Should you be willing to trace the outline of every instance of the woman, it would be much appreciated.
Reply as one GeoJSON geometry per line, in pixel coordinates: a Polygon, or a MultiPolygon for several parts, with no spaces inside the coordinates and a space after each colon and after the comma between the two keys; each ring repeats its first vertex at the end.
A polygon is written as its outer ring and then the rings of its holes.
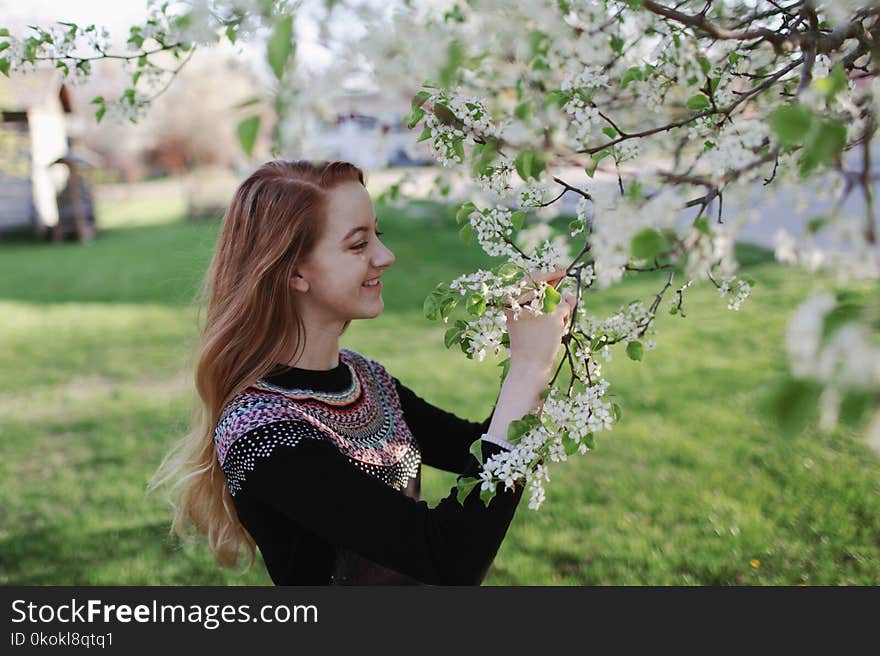
{"type": "MultiPolygon", "coordinates": [[[[219,563],[233,567],[243,546],[253,563],[257,545],[275,584],[480,584],[496,554],[522,494],[522,488],[500,489],[487,508],[479,498],[478,487],[459,505],[455,489],[433,509],[418,500],[420,464],[475,477],[480,465],[467,449],[480,436],[484,459],[511,446],[503,440],[511,421],[540,408],[573,299],[568,294],[553,313],[535,317],[526,312],[509,322],[511,363],[492,416],[481,424],[463,420],[424,401],[374,360],[339,346],[339,338],[352,320],[373,318],[383,310],[381,277],[396,257],[380,240],[376,216],[360,169],[346,162],[271,161],[243,181],[229,206],[206,282],[207,312],[195,377],[199,400],[192,431],[165,460],[151,483],[151,489],[174,478],[175,512],[172,530],[184,537],[190,523],[206,538],[219,563]]],[[[536,280],[559,280],[562,271],[535,275],[536,280]]]]}

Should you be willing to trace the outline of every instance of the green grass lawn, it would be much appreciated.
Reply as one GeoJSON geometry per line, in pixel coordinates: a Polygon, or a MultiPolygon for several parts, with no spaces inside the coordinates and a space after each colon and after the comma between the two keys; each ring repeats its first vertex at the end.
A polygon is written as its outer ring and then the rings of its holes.
{"type": "MultiPolygon", "coordinates": [[[[743,246],[739,250],[758,286],[741,311],[731,313],[710,284],[694,285],[685,297],[687,319],[659,314],[658,348],[636,364],[619,351],[603,368],[623,409],[623,420],[612,432],[598,434],[596,451],[553,466],[544,507],[537,513],[522,504],[486,582],[490,585],[677,584],[876,584],[880,579],[880,464],[863,443],[858,425],[785,439],[759,409],[762,397],[785,370],[784,331],[789,312],[813,289],[833,286],[802,271],[775,266],[758,248],[743,246]]],[[[196,336],[192,300],[214,245],[218,224],[181,222],[178,204],[132,201],[103,207],[101,238],[88,245],[0,241],[0,495],[0,585],[259,585],[271,583],[260,560],[246,573],[219,568],[204,545],[180,545],[168,536],[169,511],[160,497],[145,497],[145,483],[170,445],[185,431],[192,399],[191,372],[196,336]]],[[[385,276],[385,312],[374,320],[353,322],[341,343],[382,361],[388,370],[429,401],[473,420],[484,419],[499,391],[495,361],[475,362],[443,347],[443,327],[421,318],[422,301],[437,283],[494,262],[475,246],[463,247],[443,207],[424,205],[401,209],[378,208],[386,240],[398,260],[385,276]]],[[[599,314],[635,298],[651,299],[663,282],[652,275],[631,280],[586,300],[599,314]]],[[[424,469],[424,496],[433,506],[453,483],[452,475],[424,469]]]]}

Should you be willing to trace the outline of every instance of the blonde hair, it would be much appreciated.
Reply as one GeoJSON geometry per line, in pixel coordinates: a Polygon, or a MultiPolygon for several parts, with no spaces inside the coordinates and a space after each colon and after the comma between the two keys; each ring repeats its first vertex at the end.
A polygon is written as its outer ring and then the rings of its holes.
{"type": "Polygon", "coordinates": [[[225,215],[216,249],[199,294],[199,309],[206,309],[194,377],[197,396],[188,433],[167,454],[148,483],[148,494],[167,483],[172,484],[167,497],[174,511],[170,532],[184,539],[191,535],[204,536],[218,563],[227,567],[236,567],[242,546],[247,551],[249,569],[255,560],[255,542],[239,520],[214,448],[214,431],[226,404],[280,362],[295,361],[301,349],[305,350],[305,329],[295,307],[290,283],[296,269],[311,252],[324,230],[328,192],[333,186],[352,181],[365,185],[363,170],[347,162],[273,161],[264,164],[238,187],[225,215]]]}

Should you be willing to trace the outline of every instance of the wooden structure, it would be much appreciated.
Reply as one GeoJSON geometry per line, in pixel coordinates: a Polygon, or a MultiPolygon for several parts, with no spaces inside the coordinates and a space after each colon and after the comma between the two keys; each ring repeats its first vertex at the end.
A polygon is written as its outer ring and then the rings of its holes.
{"type": "Polygon", "coordinates": [[[73,236],[82,241],[90,240],[95,235],[95,221],[91,194],[83,175],[81,162],[71,156],[66,117],[72,112],[70,93],[57,70],[44,70],[24,75],[12,74],[10,78],[0,77],[0,231],[31,226],[39,236],[50,236],[57,241],[73,236]]]}

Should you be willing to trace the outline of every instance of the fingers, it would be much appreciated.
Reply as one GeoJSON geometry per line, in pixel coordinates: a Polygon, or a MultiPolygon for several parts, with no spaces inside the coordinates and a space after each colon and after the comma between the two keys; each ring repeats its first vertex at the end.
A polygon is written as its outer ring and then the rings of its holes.
{"type": "Polygon", "coordinates": [[[575,304],[575,299],[574,295],[569,292],[564,292],[560,304],[565,303],[565,309],[563,319],[563,325],[567,325],[570,314],[575,304]]]}
{"type": "Polygon", "coordinates": [[[566,275],[566,269],[558,269],[554,271],[534,271],[530,272],[531,278],[536,282],[546,281],[555,287],[559,280],[560,280],[566,275]]]}

